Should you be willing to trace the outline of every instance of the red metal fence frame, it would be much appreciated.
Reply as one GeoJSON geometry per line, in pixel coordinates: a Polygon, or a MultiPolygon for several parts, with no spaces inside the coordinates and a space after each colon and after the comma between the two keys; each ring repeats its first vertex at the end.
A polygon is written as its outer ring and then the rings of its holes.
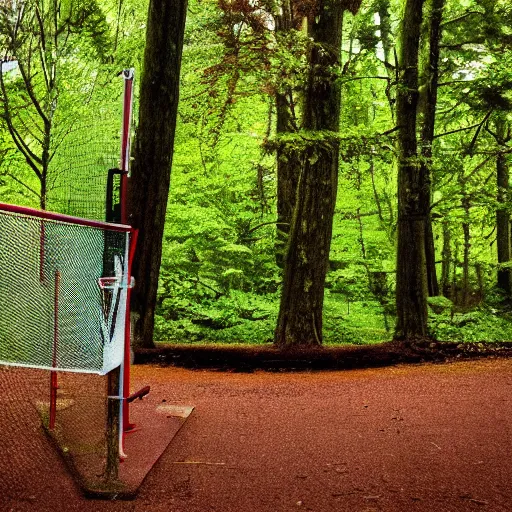
{"type": "Polygon", "coordinates": [[[120,232],[133,232],[131,226],[122,224],[116,224],[93,220],[76,217],[43,210],[4,203],[0,203],[0,211],[4,211],[16,214],[30,216],[46,220],[53,220],[61,222],[105,230],[120,232]]]}

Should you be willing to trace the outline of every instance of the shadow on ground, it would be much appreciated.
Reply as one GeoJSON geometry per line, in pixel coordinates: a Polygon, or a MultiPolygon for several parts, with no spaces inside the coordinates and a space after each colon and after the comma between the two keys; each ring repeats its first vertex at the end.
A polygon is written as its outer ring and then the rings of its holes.
{"type": "Polygon", "coordinates": [[[145,364],[149,363],[195,369],[214,369],[225,371],[251,372],[256,370],[279,371],[335,370],[372,368],[404,364],[411,364],[429,362],[444,362],[492,357],[512,357],[512,342],[492,343],[470,343],[436,342],[421,339],[409,341],[394,341],[376,345],[363,346],[317,347],[304,349],[280,350],[272,346],[193,345],[187,344],[164,345],[154,349],[139,349],[136,353],[135,364],[145,364]]]}

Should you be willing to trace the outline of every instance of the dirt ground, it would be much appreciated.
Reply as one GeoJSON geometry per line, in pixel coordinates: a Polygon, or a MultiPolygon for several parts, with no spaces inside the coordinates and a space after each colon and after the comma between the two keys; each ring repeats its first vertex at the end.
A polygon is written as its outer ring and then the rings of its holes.
{"type": "MultiPolygon", "coordinates": [[[[0,510],[33,511],[233,512],[342,511],[512,511],[512,359],[488,359],[477,361],[434,365],[430,364],[337,372],[267,373],[230,373],[146,365],[133,367],[134,380],[152,385],[148,400],[196,406],[193,413],[145,481],[135,501],[89,501],[81,496],[59,457],[38,430],[27,427],[24,434],[34,461],[28,473],[17,476],[25,485],[0,494],[0,510]]],[[[9,474],[21,469],[4,465],[0,469],[0,482],[9,474]]]]}

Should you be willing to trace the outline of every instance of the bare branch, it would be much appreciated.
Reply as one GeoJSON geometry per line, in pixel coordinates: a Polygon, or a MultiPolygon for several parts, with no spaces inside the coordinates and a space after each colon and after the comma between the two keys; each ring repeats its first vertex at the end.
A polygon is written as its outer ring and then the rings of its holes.
{"type": "Polygon", "coordinates": [[[18,68],[22,76],[28,94],[36,110],[41,118],[45,124],[49,123],[48,117],[47,117],[42,108],[40,103],[36,97],[33,90],[32,83],[29,76],[26,74],[23,63],[20,61],[18,61],[18,68]]]}
{"type": "Polygon", "coordinates": [[[446,86],[450,86],[454,84],[464,83],[467,84],[473,82],[469,80],[453,80],[451,81],[438,83],[438,87],[446,86]]]}
{"type": "Polygon", "coordinates": [[[386,131],[379,134],[377,135],[380,136],[380,137],[389,135],[394,132],[399,130],[400,128],[400,126],[395,126],[395,127],[391,129],[386,131]]]}
{"type": "Polygon", "coordinates": [[[434,139],[437,138],[456,133],[470,130],[479,127],[482,123],[478,123],[473,125],[449,131],[439,134],[434,135],[434,139]]]}
{"type": "Polygon", "coordinates": [[[4,120],[6,121],[7,127],[15,144],[25,158],[28,164],[40,179],[42,175],[40,170],[36,164],[42,165],[41,159],[31,150],[21,136],[16,128],[13,124],[9,108],[9,102],[4,80],[3,79],[3,74],[0,72],[0,88],[4,101],[4,120]]]}
{"type": "Polygon", "coordinates": [[[465,177],[465,181],[469,181],[482,167],[492,159],[496,155],[490,155],[481,162],[465,177]]]}
{"type": "Polygon", "coordinates": [[[468,17],[474,15],[485,15],[485,13],[480,11],[468,11],[463,15],[459,16],[459,17],[448,20],[441,24],[442,29],[443,28],[451,24],[453,24],[463,20],[468,17]]]}
{"type": "Polygon", "coordinates": [[[390,80],[388,76],[359,76],[361,77],[357,77],[345,79],[341,81],[341,85],[348,82],[361,80],[368,79],[376,79],[389,81],[390,80]]]}
{"type": "Polygon", "coordinates": [[[265,222],[258,225],[253,228],[252,228],[246,233],[248,234],[252,233],[262,227],[269,225],[284,226],[288,226],[291,224],[287,223],[279,222],[269,221],[271,222],[265,222]]]}
{"type": "Polygon", "coordinates": [[[25,183],[19,179],[13,174],[9,172],[6,171],[2,173],[2,174],[10,178],[25,188],[39,199],[40,199],[40,194],[25,183]]]}
{"type": "Polygon", "coordinates": [[[36,16],[39,27],[40,35],[39,56],[45,82],[47,90],[51,89],[50,88],[50,79],[48,75],[47,65],[46,61],[45,56],[47,50],[46,43],[46,34],[43,19],[38,5],[36,3],[35,10],[36,16]]]}
{"type": "Polygon", "coordinates": [[[460,49],[464,46],[469,45],[481,44],[482,40],[467,40],[469,41],[464,41],[459,43],[449,44],[440,45],[440,48],[449,49],[449,50],[454,49],[460,49]]]}
{"type": "Polygon", "coordinates": [[[468,150],[468,154],[471,155],[473,154],[474,147],[476,143],[478,137],[483,126],[484,126],[491,115],[493,111],[492,108],[486,115],[482,121],[479,125],[470,143],[468,150]]]}

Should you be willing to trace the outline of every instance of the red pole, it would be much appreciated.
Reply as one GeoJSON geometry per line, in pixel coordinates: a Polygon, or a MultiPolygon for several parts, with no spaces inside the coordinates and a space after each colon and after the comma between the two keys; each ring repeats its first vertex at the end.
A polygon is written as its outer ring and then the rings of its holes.
{"type": "MultiPolygon", "coordinates": [[[[52,367],[57,368],[58,337],[58,317],[59,305],[58,301],[60,284],[60,272],[56,270],[55,275],[54,302],[54,333],[53,346],[52,367]]],[[[57,371],[51,371],[50,386],[50,397],[49,420],[49,429],[53,430],[55,426],[56,414],[57,388],[57,371]]]]}
{"type": "Polygon", "coordinates": [[[43,210],[9,204],[0,202],[0,211],[4,211],[9,213],[23,215],[44,220],[55,220],[64,223],[95,228],[102,230],[109,230],[119,232],[129,232],[131,228],[125,225],[104,222],[81,218],[76,217],[43,210]]]}
{"type": "MultiPolygon", "coordinates": [[[[127,287],[127,299],[125,322],[125,336],[124,359],[123,397],[123,431],[125,432],[133,429],[136,426],[129,421],[129,405],[128,398],[130,395],[130,354],[131,331],[130,310],[131,288],[127,287]]],[[[138,238],[138,230],[134,229],[131,233],[130,245],[127,274],[128,280],[128,284],[130,286],[132,265],[138,238]]]]}
{"type": "MultiPolygon", "coordinates": [[[[121,223],[128,223],[127,204],[127,187],[129,167],[130,149],[130,130],[132,114],[134,69],[127,69],[123,71],[124,83],[123,114],[121,145],[121,178],[120,195],[121,223]]],[[[131,291],[128,286],[126,302],[124,357],[123,390],[123,433],[133,429],[135,425],[130,423],[128,398],[130,394],[130,332],[131,328],[130,309],[131,291]]],[[[128,259],[127,278],[129,287],[131,279],[131,268],[137,240],[138,231],[135,230],[130,233],[130,250],[128,259]]]]}
{"type": "Polygon", "coordinates": [[[121,142],[121,151],[120,168],[123,172],[121,176],[120,204],[121,210],[121,223],[127,223],[128,219],[126,207],[127,189],[127,181],[129,169],[130,149],[130,130],[132,114],[133,98],[133,91],[134,69],[127,69],[123,71],[124,83],[123,114],[121,142]]]}

